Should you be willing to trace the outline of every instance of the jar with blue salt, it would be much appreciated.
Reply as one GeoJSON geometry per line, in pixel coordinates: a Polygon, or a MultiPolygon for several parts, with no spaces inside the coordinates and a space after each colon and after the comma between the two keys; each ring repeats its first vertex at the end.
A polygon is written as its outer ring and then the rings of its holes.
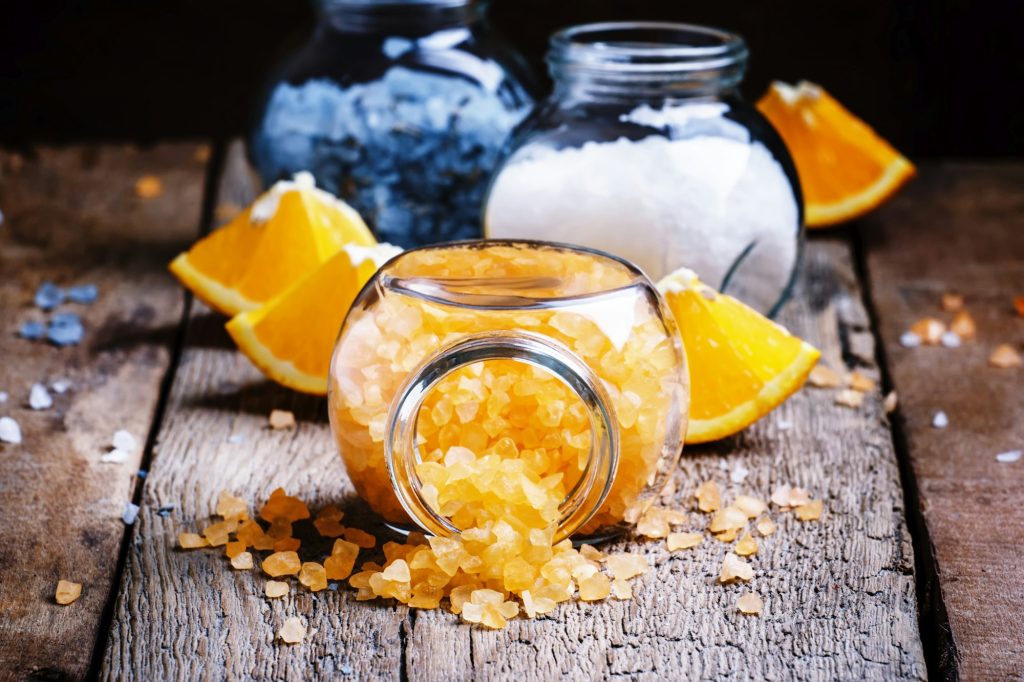
{"type": "Polygon", "coordinates": [[[476,0],[320,0],[320,20],[311,40],[284,64],[268,91],[249,145],[250,158],[265,186],[304,170],[312,172],[319,186],[345,199],[360,212],[380,240],[408,247],[480,236],[480,214],[489,178],[508,135],[533,104],[526,85],[531,81],[523,62],[492,33],[485,20],[483,3],[476,0]]]}

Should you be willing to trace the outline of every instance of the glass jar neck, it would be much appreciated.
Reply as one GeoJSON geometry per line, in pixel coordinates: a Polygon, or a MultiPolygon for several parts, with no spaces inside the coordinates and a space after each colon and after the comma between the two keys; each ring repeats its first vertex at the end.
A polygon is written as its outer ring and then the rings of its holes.
{"type": "Polygon", "coordinates": [[[514,360],[534,365],[548,371],[564,383],[580,398],[590,417],[591,445],[586,464],[580,477],[559,506],[559,526],[555,541],[568,537],[585,525],[601,507],[611,490],[619,463],[618,424],[607,395],[599,379],[580,358],[563,346],[544,336],[522,332],[498,331],[471,335],[440,351],[420,365],[400,387],[389,411],[385,439],[385,460],[395,494],[410,518],[425,531],[433,535],[448,536],[462,532],[451,521],[428,503],[423,494],[423,485],[415,469],[423,461],[416,440],[416,423],[421,408],[428,395],[442,379],[463,367],[492,360],[514,360]]]}
{"type": "Polygon", "coordinates": [[[418,35],[471,24],[482,18],[486,2],[479,0],[320,0],[321,15],[325,23],[335,31],[349,33],[394,33],[402,35],[418,35]]]}
{"type": "Polygon", "coordinates": [[[692,25],[660,22],[611,22],[575,26],[552,35],[547,61],[555,86],[555,98],[625,101],[655,101],[722,96],[733,92],[744,76],[748,54],[746,44],[740,36],[715,29],[692,25]]]}

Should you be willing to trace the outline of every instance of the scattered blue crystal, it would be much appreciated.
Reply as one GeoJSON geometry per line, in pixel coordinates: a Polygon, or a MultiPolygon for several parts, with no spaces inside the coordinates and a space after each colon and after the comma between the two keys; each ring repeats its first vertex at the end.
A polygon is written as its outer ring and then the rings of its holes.
{"type": "Polygon", "coordinates": [[[144,479],[148,476],[148,472],[147,470],[143,470],[139,469],[136,475],[138,479],[144,479]]]}
{"type": "Polygon", "coordinates": [[[86,304],[90,304],[96,301],[98,297],[98,289],[96,285],[92,284],[86,284],[69,287],[66,292],[67,299],[75,303],[86,304]]]}
{"type": "Polygon", "coordinates": [[[162,517],[166,518],[172,513],[175,508],[175,505],[166,505],[161,507],[157,510],[157,514],[162,517]]]}
{"type": "Polygon", "coordinates": [[[55,308],[63,302],[65,295],[63,290],[51,282],[44,282],[37,290],[34,297],[35,305],[41,309],[46,310],[51,310],[55,308]]]}
{"type": "Polygon", "coordinates": [[[36,321],[25,321],[19,329],[19,336],[25,339],[35,340],[42,339],[46,333],[46,328],[43,323],[36,321]]]}
{"type": "Polygon", "coordinates": [[[47,334],[49,341],[56,345],[61,346],[74,345],[80,343],[84,334],[84,330],[79,316],[73,313],[57,313],[52,316],[47,334]]]}
{"type": "Polygon", "coordinates": [[[350,675],[353,673],[353,669],[351,665],[347,663],[343,663],[339,668],[339,671],[344,675],[350,675]]]}
{"type": "Polygon", "coordinates": [[[298,85],[282,82],[275,88],[252,146],[253,157],[266,185],[305,169],[315,174],[318,185],[348,201],[367,221],[380,240],[408,247],[451,240],[481,237],[480,216],[487,184],[509,133],[526,113],[525,96],[502,90],[494,82],[500,67],[475,56],[458,53],[479,72],[477,80],[391,66],[379,80],[343,88],[328,79],[311,80],[298,85]]]}
{"type": "Polygon", "coordinates": [[[382,51],[389,59],[396,60],[414,49],[414,42],[408,39],[399,37],[390,37],[383,40],[382,51]]]}
{"type": "Polygon", "coordinates": [[[332,591],[336,591],[340,588],[337,582],[332,582],[328,584],[328,589],[332,591]]]}

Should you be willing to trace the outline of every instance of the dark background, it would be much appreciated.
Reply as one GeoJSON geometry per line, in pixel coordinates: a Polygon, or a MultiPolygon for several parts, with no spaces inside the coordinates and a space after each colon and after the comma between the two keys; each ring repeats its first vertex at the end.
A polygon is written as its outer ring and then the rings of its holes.
{"type": "MultiPolygon", "coordinates": [[[[756,99],[772,79],[817,81],[911,157],[1024,155],[1024,1],[978,2],[939,0],[894,0],[887,2],[847,0],[493,0],[490,15],[494,24],[541,72],[548,33],[572,23],[614,19],[664,19],[706,24],[738,31],[749,41],[752,57],[743,92],[756,99]]],[[[268,70],[306,37],[315,20],[312,2],[300,0],[24,0],[20,2],[0,1],[0,145],[13,146],[88,139],[149,141],[157,138],[229,136],[244,132],[268,70]]]]}

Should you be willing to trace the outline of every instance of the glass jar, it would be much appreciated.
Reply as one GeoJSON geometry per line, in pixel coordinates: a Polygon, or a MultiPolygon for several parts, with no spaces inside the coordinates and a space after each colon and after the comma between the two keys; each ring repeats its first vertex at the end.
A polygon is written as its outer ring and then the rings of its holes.
{"type": "Polygon", "coordinates": [[[284,65],[271,86],[249,146],[250,156],[265,186],[303,170],[313,172],[317,185],[346,200],[359,212],[379,239],[406,247],[480,236],[480,215],[486,184],[511,129],[524,117],[532,102],[523,85],[526,71],[518,58],[489,32],[481,3],[474,0],[321,0],[321,19],[311,40],[284,65]]]}
{"type": "Polygon", "coordinates": [[[557,541],[570,535],[603,537],[637,520],[661,490],[681,455],[688,411],[688,380],[683,348],[670,311],[649,279],[628,262],[598,251],[542,242],[478,241],[406,251],[386,264],[363,290],[347,315],[333,354],[329,378],[329,410],[332,429],[350,477],[361,497],[392,526],[404,527],[411,521],[429,533],[444,536],[482,525],[488,512],[479,491],[498,485],[504,510],[529,527],[548,527],[557,541]]]}
{"type": "Polygon", "coordinates": [[[684,24],[633,22],[582,25],[554,34],[547,59],[555,85],[552,96],[540,103],[514,134],[510,149],[491,186],[485,209],[485,234],[490,237],[554,239],[603,249],[636,263],[655,280],[682,266],[695,270],[704,282],[739,298],[760,311],[774,313],[789,287],[799,258],[802,236],[802,201],[794,166],[781,140],[764,117],[738,94],[748,55],[744,40],[732,33],[684,24]]]}

